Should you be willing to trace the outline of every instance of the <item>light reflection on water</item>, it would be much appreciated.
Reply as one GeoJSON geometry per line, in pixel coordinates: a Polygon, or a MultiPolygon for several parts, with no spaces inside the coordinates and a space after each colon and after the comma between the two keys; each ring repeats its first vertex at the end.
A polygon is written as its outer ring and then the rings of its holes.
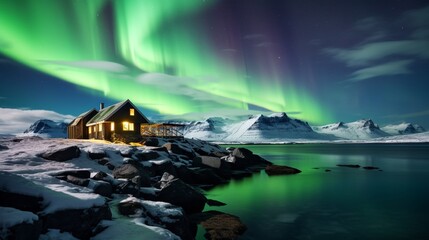
{"type": "Polygon", "coordinates": [[[243,146],[277,164],[295,167],[303,171],[299,175],[269,177],[263,172],[242,180],[234,181],[227,185],[217,187],[207,192],[207,197],[227,203],[225,207],[206,207],[206,210],[215,209],[239,216],[248,228],[242,239],[398,239],[426,239],[429,234],[427,223],[429,196],[429,144],[304,144],[302,145],[251,145],[243,146]],[[336,167],[337,164],[355,164],[380,167],[383,171],[336,167]],[[331,172],[324,172],[329,168],[331,172]]]}

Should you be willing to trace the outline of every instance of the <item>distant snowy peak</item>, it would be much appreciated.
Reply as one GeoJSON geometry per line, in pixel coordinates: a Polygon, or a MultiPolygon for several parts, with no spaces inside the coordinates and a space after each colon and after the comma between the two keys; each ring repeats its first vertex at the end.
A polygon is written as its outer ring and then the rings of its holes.
{"type": "Polygon", "coordinates": [[[381,128],[384,131],[392,135],[396,135],[411,134],[425,132],[426,130],[421,126],[416,124],[408,123],[401,123],[399,124],[393,125],[395,124],[387,125],[381,128]]]}
{"type": "Polygon", "coordinates": [[[67,136],[67,124],[63,122],[55,122],[51,120],[45,119],[41,119],[32,124],[29,128],[24,131],[24,134],[33,135],[40,135],[51,138],[66,138],[67,136]]]}
{"type": "Polygon", "coordinates": [[[332,135],[340,138],[347,139],[369,139],[388,136],[389,134],[381,130],[378,125],[374,123],[371,119],[364,119],[356,121],[347,123],[342,122],[321,126],[312,128],[318,133],[332,135]]]}
{"type": "Polygon", "coordinates": [[[312,128],[311,128],[307,122],[302,121],[298,119],[293,119],[288,117],[286,113],[274,113],[267,116],[261,115],[263,114],[253,116],[248,119],[253,122],[249,128],[249,130],[282,130],[286,129],[292,131],[296,131],[313,132],[312,128]]]}

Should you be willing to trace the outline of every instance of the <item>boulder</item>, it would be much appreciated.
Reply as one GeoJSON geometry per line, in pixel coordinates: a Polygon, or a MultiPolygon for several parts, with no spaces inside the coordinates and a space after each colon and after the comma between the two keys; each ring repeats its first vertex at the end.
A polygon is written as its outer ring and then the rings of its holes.
{"type": "Polygon", "coordinates": [[[155,177],[156,176],[162,176],[164,172],[166,172],[175,176],[177,175],[176,169],[172,162],[173,161],[167,160],[163,160],[165,161],[153,162],[152,161],[151,170],[155,177]]]}
{"type": "Polygon", "coordinates": [[[239,217],[229,214],[217,211],[205,211],[207,212],[199,213],[195,214],[190,217],[190,220],[195,223],[200,224],[206,231],[205,235],[204,235],[206,239],[218,240],[232,239],[236,239],[247,230],[247,227],[241,222],[239,217]]]}
{"type": "Polygon", "coordinates": [[[205,168],[202,168],[198,169],[192,170],[193,172],[195,183],[195,184],[206,185],[215,185],[227,183],[227,181],[215,173],[215,171],[211,169],[205,168]]]}
{"type": "Polygon", "coordinates": [[[225,160],[227,162],[231,163],[232,169],[238,170],[242,170],[254,165],[270,165],[271,163],[257,155],[253,154],[250,150],[243,148],[235,148],[229,156],[222,157],[221,159],[225,160]]]}
{"type": "Polygon", "coordinates": [[[370,166],[367,166],[363,167],[363,169],[369,170],[373,170],[380,169],[378,167],[370,166]]]}
{"type": "Polygon", "coordinates": [[[0,206],[8,207],[30,212],[37,213],[43,210],[43,198],[39,197],[26,195],[2,190],[0,190],[0,206]]]}
{"type": "Polygon", "coordinates": [[[66,181],[73,184],[80,186],[87,187],[89,183],[89,179],[87,179],[75,177],[71,175],[67,175],[66,181]]]}
{"type": "Polygon", "coordinates": [[[104,165],[108,163],[110,159],[106,157],[98,160],[97,159],[97,163],[101,165],[104,165]]]}
{"type": "Polygon", "coordinates": [[[187,156],[189,159],[193,159],[196,155],[194,151],[186,149],[175,143],[167,143],[162,146],[164,147],[169,151],[170,151],[175,154],[187,156]]]}
{"type": "Polygon", "coordinates": [[[90,178],[90,171],[86,170],[68,170],[66,171],[54,174],[52,175],[55,176],[63,176],[65,177],[69,175],[74,177],[81,178],[90,178]]]}
{"type": "Polygon", "coordinates": [[[108,162],[105,164],[103,165],[105,166],[110,170],[114,170],[115,168],[115,167],[112,163],[108,162]]]}
{"type": "Polygon", "coordinates": [[[168,154],[168,152],[167,148],[163,147],[157,147],[149,149],[152,151],[163,152],[167,152],[168,154]]]}
{"type": "Polygon", "coordinates": [[[194,158],[193,163],[197,166],[203,166],[201,165],[208,166],[214,168],[221,168],[222,164],[222,160],[221,159],[217,157],[207,156],[202,156],[194,158]]]}
{"type": "Polygon", "coordinates": [[[144,142],[143,141],[143,145],[148,146],[152,146],[156,147],[159,146],[159,142],[157,138],[146,138],[144,142]]]}
{"type": "Polygon", "coordinates": [[[338,167],[343,167],[356,168],[360,168],[360,165],[348,164],[337,164],[338,167]]]}
{"type": "Polygon", "coordinates": [[[108,176],[105,172],[101,171],[97,172],[92,178],[92,179],[97,180],[103,180],[108,176]]]}
{"type": "Polygon", "coordinates": [[[207,205],[212,206],[224,206],[227,204],[216,200],[211,199],[207,199],[207,205]]]}
{"type": "Polygon", "coordinates": [[[45,159],[54,161],[63,162],[71,159],[76,158],[80,156],[80,149],[76,146],[68,146],[70,147],[59,148],[51,150],[42,154],[41,153],[41,157],[45,159]]]}
{"type": "Polygon", "coordinates": [[[123,164],[122,166],[115,168],[112,172],[114,178],[122,178],[131,179],[135,177],[136,176],[140,176],[141,180],[141,186],[143,187],[150,186],[151,184],[150,179],[148,175],[144,170],[143,166],[137,163],[126,163],[128,164],[123,164]]]}
{"type": "Polygon", "coordinates": [[[201,212],[203,209],[207,199],[204,195],[179,179],[165,172],[160,181],[160,185],[161,189],[158,193],[158,200],[161,201],[170,203],[174,205],[182,207],[187,214],[192,213],[201,212]]]}
{"type": "Polygon", "coordinates": [[[94,160],[103,158],[107,156],[106,153],[102,150],[96,150],[98,151],[93,150],[89,150],[88,152],[88,156],[92,159],[94,160]]]}
{"type": "Polygon", "coordinates": [[[158,152],[154,151],[149,151],[151,152],[138,152],[134,154],[134,156],[137,160],[142,161],[146,161],[156,159],[160,157],[160,154],[158,152]]]}
{"type": "Polygon", "coordinates": [[[111,197],[113,190],[111,184],[103,181],[98,181],[94,184],[93,189],[94,193],[98,194],[105,197],[111,197]]]}
{"type": "Polygon", "coordinates": [[[128,198],[118,204],[118,210],[122,215],[136,217],[144,217],[146,220],[146,224],[154,226],[158,226],[169,230],[180,237],[182,239],[194,239],[194,236],[190,233],[188,220],[186,216],[183,212],[182,208],[173,205],[168,203],[148,201],[147,200],[143,201],[135,198],[128,198]]]}
{"type": "Polygon", "coordinates": [[[274,175],[281,175],[296,174],[302,172],[298,169],[286,166],[272,165],[268,165],[265,169],[265,171],[269,176],[274,175]]]}
{"type": "Polygon", "coordinates": [[[121,149],[120,151],[120,155],[124,157],[131,157],[137,150],[137,148],[133,147],[128,147],[130,148],[121,149]]]}
{"type": "Polygon", "coordinates": [[[43,226],[37,215],[33,213],[19,210],[12,208],[4,207],[0,207],[0,214],[3,218],[0,218],[0,239],[7,239],[38,240],[41,233],[43,226]]]}
{"type": "Polygon", "coordinates": [[[44,228],[48,228],[59,229],[62,231],[71,232],[73,236],[82,239],[88,239],[93,235],[93,231],[101,220],[111,220],[112,215],[107,204],[102,206],[95,206],[90,208],[82,209],[68,209],[59,211],[41,216],[44,221],[44,228]]]}

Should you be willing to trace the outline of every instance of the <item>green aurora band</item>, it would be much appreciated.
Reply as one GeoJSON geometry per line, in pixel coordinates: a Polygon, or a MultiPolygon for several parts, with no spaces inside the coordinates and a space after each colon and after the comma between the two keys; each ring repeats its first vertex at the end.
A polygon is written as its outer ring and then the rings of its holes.
{"type": "Polygon", "coordinates": [[[275,68],[265,69],[266,74],[258,73],[256,79],[249,79],[244,61],[233,62],[223,59],[220,52],[205,34],[198,34],[198,27],[192,27],[179,19],[209,7],[216,1],[188,0],[184,1],[166,0],[133,0],[115,1],[97,0],[85,1],[63,0],[25,0],[9,1],[0,1],[0,52],[30,67],[77,85],[102,92],[105,96],[115,100],[132,99],[138,106],[168,115],[181,115],[191,113],[206,113],[222,109],[248,110],[252,105],[275,112],[293,112],[295,117],[315,123],[325,123],[331,121],[331,116],[305,89],[297,87],[291,77],[283,76],[275,68]],[[111,6],[110,15],[106,13],[106,6],[111,6]]]}

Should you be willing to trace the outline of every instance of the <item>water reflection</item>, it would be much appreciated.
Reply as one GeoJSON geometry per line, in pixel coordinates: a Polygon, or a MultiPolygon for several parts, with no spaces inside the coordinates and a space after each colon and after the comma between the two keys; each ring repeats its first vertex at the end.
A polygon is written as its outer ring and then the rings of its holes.
{"type": "Polygon", "coordinates": [[[207,207],[207,209],[221,210],[241,217],[248,227],[243,239],[418,239],[429,235],[429,231],[425,225],[426,217],[429,212],[426,206],[429,201],[429,191],[425,184],[429,176],[429,144],[354,144],[340,145],[307,144],[303,145],[250,145],[245,147],[277,164],[292,166],[303,170],[301,174],[289,176],[267,176],[263,171],[241,181],[233,181],[229,184],[212,189],[208,193],[208,197],[227,203],[224,207],[207,207]],[[383,171],[336,167],[337,164],[355,164],[380,167],[383,171]],[[331,172],[324,172],[329,168],[331,172]]]}

